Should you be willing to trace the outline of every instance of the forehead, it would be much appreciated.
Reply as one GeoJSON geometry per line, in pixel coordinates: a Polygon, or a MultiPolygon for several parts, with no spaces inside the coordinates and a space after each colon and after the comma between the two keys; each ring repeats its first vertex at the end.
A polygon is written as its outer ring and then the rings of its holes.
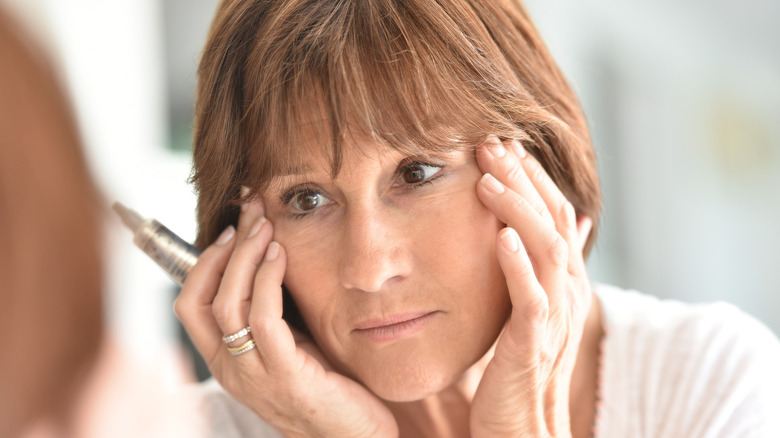
{"type": "MultiPolygon", "coordinates": [[[[383,134],[373,127],[353,111],[343,114],[337,111],[330,111],[324,103],[321,92],[311,92],[306,104],[290,102],[287,123],[291,138],[281,140],[285,154],[275,153],[274,176],[297,175],[314,172],[329,172],[333,177],[337,176],[344,161],[354,162],[362,158],[384,160],[407,155],[418,155],[425,156],[435,151],[450,150],[455,147],[454,143],[446,138],[439,138],[435,143],[438,147],[433,148],[426,142],[417,142],[399,127],[383,134]]],[[[387,112],[389,119],[396,118],[387,112]]]]}
{"type": "Polygon", "coordinates": [[[298,177],[315,174],[327,175],[336,180],[343,171],[356,171],[360,167],[377,166],[382,167],[396,165],[407,156],[412,155],[416,157],[427,157],[435,154],[421,147],[411,145],[401,150],[392,147],[380,138],[365,134],[358,130],[348,129],[341,138],[338,148],[334,148],[332,138],[329,134],[328,120],[321,118],[316,119],[312,118],[298,125],[299,140],[292,147],[295,151],[296,159],[278,164],[278,172],[273,176],[277,178],[298,177]],[[335,163],[334,154],[338,154],[338,168],[335,163]]]}
{"type": "MultiPolygon", "coordinates": [[[[368,92],[360,96],[347,89],[329,86],[313,73],[306,79],[283,85],[273,93],[257,97],[246,119],[248,124],[247,137],[251,143],[246,156],[248,160],[245,176],[248,185],[263,190],[281,177],[316,173],[328,173],[331,179],[336,179],[347,156],[368,156],[377,152],[392,151],[401,156],[427,156],[471,148],[482,142],[492,130],[477,128],[448,119],[442,110],[433,110],[434,104],[425,111],[391,101],[389,89],[379,92],[368,92]]],[[[428,102],[436,102],[431,95],[428,102]]]]}

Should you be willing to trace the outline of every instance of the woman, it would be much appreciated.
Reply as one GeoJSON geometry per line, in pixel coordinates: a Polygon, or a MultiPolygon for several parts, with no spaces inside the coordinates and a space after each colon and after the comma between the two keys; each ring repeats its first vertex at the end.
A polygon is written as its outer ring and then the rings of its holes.
{"type": "Polygon", "coordinates": [[[16,21],[10,9],[0,8],[0,154],[0,311],[0,438],[125,437],[192,436],[185,420],[162,401],[163,391],[155,375],[138,366],[103,321],[103,198],[89,171],[70,104],[46,52],[29,36],[29,30],[16,21]]]}
{"type": "Polygon", "coordinates": [[[3,60],[0,64],[0,238],[0,273],[3,304],[0,308],[0,427],[0,436],[19,437],[44,423],[58,427],[71,426],[63,420],[72,413],[74,399],[95,361],[103,330],[101,307],[101,279],[99,198],[86,166],[69,106],[52,69],[43,53],[4,9],[0,8],[0,51],[3,60]]]}
{"type": "Polygon", "coordinates": [[[220,5],[200,64],[193,179],[199,194],[199,245],[206,249],[184,286],[175,309],[220,385],[202,388],[214,433],[223,436],[591,436],[687,436],[775,432],[768,413],[777,408],[780,383],[767,365],[780,367],[780,347],[769,330],[730,307],[685,307],[589,284],[583,260],[594,240],[600,200],[594,155],[579,105],[519,3],[507,0],[439,1],[268,1],[226,0],[220,5]],[[721,357],[736,358],[737,367],[722,366],[721,357]],[[638,383],[647,392],[636,396],[631,388],[638,383]],[[643,342],[643,348],[624,349],[633,342],[643,342]],[[670,423],[655,423],[656,416],[669,418],[670,423]],[[723,334],[729,342],[710,342],[723,334]]]}

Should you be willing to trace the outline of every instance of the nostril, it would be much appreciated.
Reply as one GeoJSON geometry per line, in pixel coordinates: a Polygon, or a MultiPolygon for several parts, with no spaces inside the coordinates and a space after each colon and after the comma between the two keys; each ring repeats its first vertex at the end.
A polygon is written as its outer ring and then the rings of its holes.
{"type": "Polygon", "coordinates": [[[361,256],[356,254],[350,261],[343,266],[342,273],[342,284],[345,288],[350,289],[359,290],[365,292],[380,292],[390,281],[396,281],[402,277],[402,269],[398,259],[387,253],[375,254],[361,256]]]}
{"type": "Polygon", "coordinates": [[[341,285],[346,288],[366,292],[378,292],[384,289],[391,280],[395,282],[407,275],[409,258],[400,229],[395,218],[387,216],[389,210],[375,204],[356,207],[353,202],[352,210],[348,211],[342,232],[342,244],[334,255],[339,257],[339,270],[341,285]]]}

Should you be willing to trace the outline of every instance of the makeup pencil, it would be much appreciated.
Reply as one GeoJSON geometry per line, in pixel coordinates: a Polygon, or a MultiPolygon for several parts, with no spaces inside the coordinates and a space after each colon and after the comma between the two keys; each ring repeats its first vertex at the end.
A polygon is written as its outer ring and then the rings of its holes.
{"type": "Polygon", "coordinates": [[[113,210],[118,214],[125,226],[133,232],[133,240],[136,245],[162,268],[179,285],[183,284],[189,271],[196,263],[200,252],[197,248],[182,239],[156,220],[145,218],[133,210],[116,201],[112,206],[113,210]]]}

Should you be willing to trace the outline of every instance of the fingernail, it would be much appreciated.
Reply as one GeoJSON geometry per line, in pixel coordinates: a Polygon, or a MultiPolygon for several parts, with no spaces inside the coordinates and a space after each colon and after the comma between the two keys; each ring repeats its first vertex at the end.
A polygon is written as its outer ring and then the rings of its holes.
{"type": "Polygon", "coordinates": [[[250,238],[257,234],[267,219],[265,217],[261,217],[253,226],[250,230],[246,238],[250,238]]]}
{"type": "Polygon", "coordinates": [[[527,152],[520,142],[516,140],[514,141],[513,142],[513,147],[514,147],[517,154],[520,158],[524,158],[527,154],[527,152]]]}
{"type": "Polygon", "coordinates": [[[234,237],[235,233],[235,228],[231,225],[230,225],[222,232],[218,238],[215,243],[218,245],[223,245],[227,243],[234,237]]]}
{"type": "Polygon", "coordinates": [[[507,251],[511,253],[517,252],[519,249],[519,237],[514,229],[508,228],[502,233],[501,240],[502,244],[507,251]]]}
{"type": "Polygon", "coordinates": [[[500,144],[501,142],[499,138],[495,135],[492,134],[488,136],[484,143],[485,144],[489,146],[493,144],[500,144]]]}
{"type": "Polygon", "coordinates": [[[277,258],[277,257],[279,253],[279,244],[274,241],[269,244],[269,245],[266,251],[265,258],[266,261],[271,261],[277,258]]]}
{"type": "Polygon", "coordinates": [[[496,194],[500,194],[504,192],[504,186],[494,177],[490,174],[486,172],[481,179],[481,181],[489,191],[496,194]]]}
{"type": "Polygon", "coordinates": [[[505,156],[506,154],[506,150],[501,142],[497,142],[499,143],[492,143],[488,148],[488,149],[493,156],[497,158],[501,158],[505,156]]]}

